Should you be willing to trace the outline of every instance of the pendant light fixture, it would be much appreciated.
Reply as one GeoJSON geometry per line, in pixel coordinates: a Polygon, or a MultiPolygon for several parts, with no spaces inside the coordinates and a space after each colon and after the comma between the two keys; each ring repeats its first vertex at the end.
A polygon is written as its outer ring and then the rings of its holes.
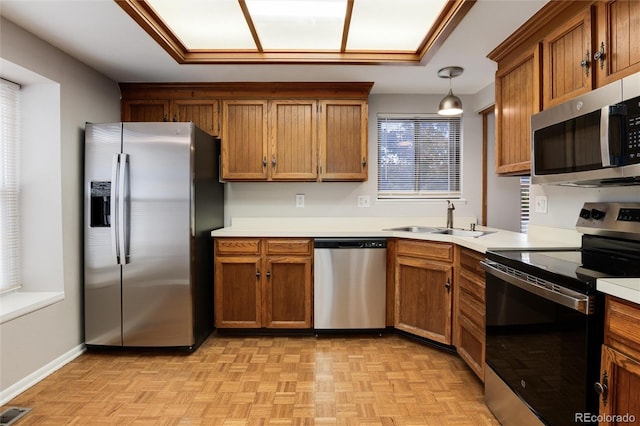
{"type": "Polygon", "coordinates": [[[463,67],[453,66],[443,68],[438,71],[438,76],[441,78],[449,78],[449,93],[440,101],[438,114],[443,115],[455,115],[463,113],[462,101],[452,93],[451,84],[451,79],[461,75],[463,71],[463,67]]]}

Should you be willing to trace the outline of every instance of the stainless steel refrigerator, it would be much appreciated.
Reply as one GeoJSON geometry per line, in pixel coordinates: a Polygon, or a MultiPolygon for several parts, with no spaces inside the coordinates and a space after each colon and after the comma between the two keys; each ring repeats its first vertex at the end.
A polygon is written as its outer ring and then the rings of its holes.
{"type": "Polygon", "coordinates": [[[213,331],[213,259],[210,231],[223,226],[223,187],[218,178],[219,142],[192,124],[169,122],[165,123],[87,123],[85,128],[84,229],[84,308],[85,342],[87,346],[166,347],[182,347],[193,350],[213,331]]]}

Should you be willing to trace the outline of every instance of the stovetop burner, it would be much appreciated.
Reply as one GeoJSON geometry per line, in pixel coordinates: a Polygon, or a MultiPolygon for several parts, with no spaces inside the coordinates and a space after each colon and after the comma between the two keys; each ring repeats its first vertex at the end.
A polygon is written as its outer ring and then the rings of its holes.
{"type": "Polygon", "coordinates": [[[549,281],[556,282],[584,293],[594,293],[597,278],[612,277],[640,277],[640,203],[585,203],[575,228],[584,233],[582,239],[582,247],[574,250],[499,250],[487,252],[487,258],[549,281]]]}

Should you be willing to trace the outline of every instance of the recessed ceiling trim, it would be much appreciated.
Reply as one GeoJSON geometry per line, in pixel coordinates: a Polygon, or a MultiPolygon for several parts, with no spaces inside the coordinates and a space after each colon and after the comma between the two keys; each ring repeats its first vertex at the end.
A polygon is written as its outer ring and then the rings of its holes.
{"type": "Polygon", "coordinates": [[[353,0],[348,0],[344,23],[342,38],[340,51],[345,52],[347,44],[349,31],[351,20],[353,9],[353,0]]]}
{"type": "Polygon", "coordinates": [[[249,12],[246,2],[243,0],[238,0],[243,14],[250,30],[252,36],[257,48],[258,52],[262,52],[264,51],[254,23],[252,18],[249,12]]]}
{"type": "Polygon", "coordinates": [[[345,52],[354,0],[348,0],[340,51],[264,51],[244,0],[238,0],[257,47],[257,50],[228,50],[188,49],[163,20],[145,0],[113,0],[143,29],[180,64],[256,64],[260,63],[283,64],[348,64],[369,65],[392,64],[423,65],[434,56],[436,52],[477,0],[448,0],[418,50],[414,52],[356,51],[345,52]]]}

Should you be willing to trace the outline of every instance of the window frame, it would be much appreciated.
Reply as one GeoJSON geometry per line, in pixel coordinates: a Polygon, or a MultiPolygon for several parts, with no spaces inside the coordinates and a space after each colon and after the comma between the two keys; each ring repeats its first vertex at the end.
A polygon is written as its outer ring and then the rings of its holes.
{"type": "MultiPolygon", "coordinates": [[[[462,156],[462,116],[449,117],[431,113],[395,114],[378,113],[376,126],[377,134],[377,152],[378,156],[377,167],[378,176],[377,181],[377,200],[416,200],[421,201],[449,199],[462,199],[462,183],[463,179],[462,156]],[[395,120],[399,126],[403,122],[413,123],[414,129],[419,125],[431,123],[444,123],[454,127],[449,129],[447,145],[448,166],[445,182],[446,190],[439,189],[429,190],[419,189],[426,181],[421,179],[428,177],[424,168],[434,163],[428,159],[419,157],[418,149],[421,143],[430,142],[425,138],[421,138],[420,134],[414,131],[412,143],[414,157],[413,170],[423,170],[423,172],[413,172],[413,179],[407,179],[403,181],[402,177],[390,184],[400,185],[413,183],[413,190],[395,190],[381,189],[382,183],[382,176],[386,174],[386,166],[389,162],[382,153],[383,149],[388,149],[382,134],[384,123],[393,123],[395,120]]],[[[434,175],[441,174],[443,172],[435,172],[434,175]]],[[[394,160],[398,160],[396,155],[394,160]]]]}
{"type": "Polygon", "coordinates": [[[20,190],[19,181],[20,104],[20,85],[4,79],[0,79],[0,105],[2,112],[0,130],[0,160],[3,164],[3,169],[0,178],[0,268],[0,294],[17,290],[21,288],[20,214],[19,207],[20,190]]]}

